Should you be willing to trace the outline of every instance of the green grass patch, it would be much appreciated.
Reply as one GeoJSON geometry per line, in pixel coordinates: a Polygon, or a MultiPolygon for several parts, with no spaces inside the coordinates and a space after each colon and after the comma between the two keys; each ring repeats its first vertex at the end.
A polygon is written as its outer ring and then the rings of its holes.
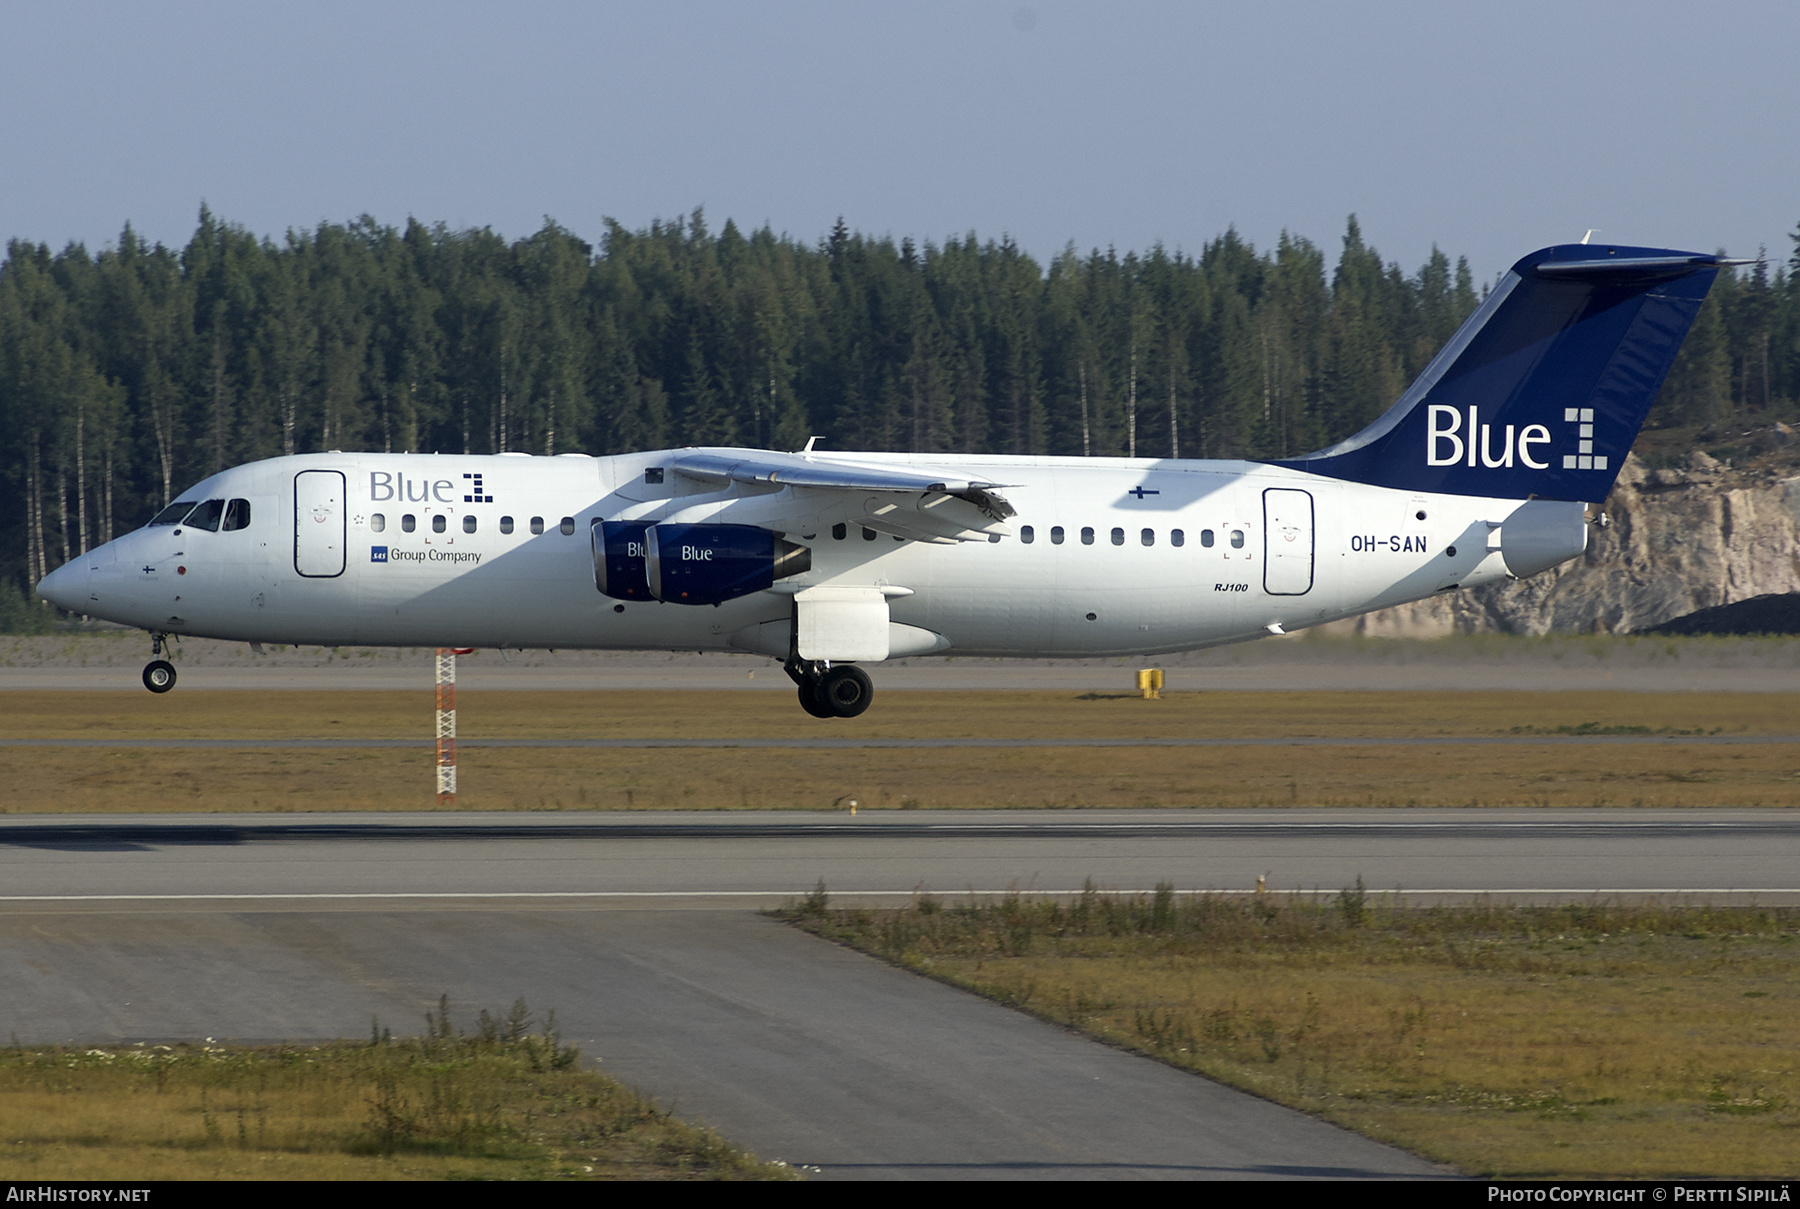
{"type": "Polygon", "coordinates": [[[453,1033],[441,1004],[423,1037],[396,1040],[378,1026],[369,1041],[305,1046],[138,1045],[0,1050],[0,1180],[379,1179],[793,1179],[789,1168],[763,1163],[708,1131],[678,1120],[634,1091],[581,1064],[579,1052],[559,1043],[552,1018],[537,1032],[522,1000],[506,1015],[482,1012],[474,1036],[453,1033]]]}

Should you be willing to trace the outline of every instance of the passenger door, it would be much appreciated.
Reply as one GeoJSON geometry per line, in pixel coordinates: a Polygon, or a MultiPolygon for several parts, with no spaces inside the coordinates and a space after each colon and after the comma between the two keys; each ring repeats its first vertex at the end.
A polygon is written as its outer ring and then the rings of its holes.
{"type": "Polygon", "coordinates": [[[344,573],[346,562],[346,481],[343,472],[310,470],[297,473],[295,480],[295,567],[300,576],[316,578],[336,577],[344,573]]]}
{"type": "Polygon", "coordinates": [[[1296,489],[1265,489],[1264,494],[1265,567],[1265,591],[1271,595],[1303,595],[1311,590],[1314,571],[1314,524],[1313,499],[1309,492],[1296,489]]]}

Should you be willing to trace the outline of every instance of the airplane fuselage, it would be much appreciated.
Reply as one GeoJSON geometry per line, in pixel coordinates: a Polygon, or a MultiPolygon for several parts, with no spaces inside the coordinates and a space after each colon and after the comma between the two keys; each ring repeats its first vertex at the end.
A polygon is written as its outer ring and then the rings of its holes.
{"type": "MultiPolygon", "coordinates": [[[[830,455],[893,468],[946,464],[1001,484],[1017,514],[988,539],[934,544],[846,521],[845,500],[771,484],[713,486],[659,471],[679,450],[604,457],[331,453],[271,459],[220,472],[183,494],[182,500],[247,502],[248,523],[236,528],[151,524],[71,561],[78,611],[156,632],[282,644],[634,649],[755,650],[782,658],[796,591],[837,584],[882,590],[895,630],[891,654],[1070,656],[1147,654],[1247,640],[1522,574],[1581,553],[1583,504],[1554,504],[1561,547],[1527,566],[1503,546],[1505,524],[1521,501],[1402,491],[1241,461],[868,454],[830,455]],[[773,524],[811,552],[809,569],[716,606],[614,598],[598,590],[593,526],[600,521],[773,524]]],[[[878,525],[881,501],[870,495],[865,515],[878,525]]]]}

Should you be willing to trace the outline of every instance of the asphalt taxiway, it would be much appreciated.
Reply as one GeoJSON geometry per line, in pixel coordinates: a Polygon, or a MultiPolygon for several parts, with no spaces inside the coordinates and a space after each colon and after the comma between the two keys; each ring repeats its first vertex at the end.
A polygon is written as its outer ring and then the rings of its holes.
{"type": "Polygon", "coordinates": [[[1087,879],[1109,890],[1247,891],[1261,873],[1272,890],[1329,893],[1360,875],[1369,888],[1425,897],[1669,896],[1716,901],[1792,901],[1800,892],[1800,822],[1778,811],[1292,811],[993,811],[989,812],[127,816],[0,819],[0,1026],[22,1043],[126,1043],[203,1037],[291,1041],[365,1035],[372,1025],[408,1033],[444,993],[459,1023],[523,997],[606,1070],[754,1150],[833,1178],[1442,1176],[1431,1164],[1268,1103],[1100,1044],[800,933],[751,909],[792,900],[823,881],[836,901],[898,902],[922,891],[946,896],[1077,891],[1087,879]]]}

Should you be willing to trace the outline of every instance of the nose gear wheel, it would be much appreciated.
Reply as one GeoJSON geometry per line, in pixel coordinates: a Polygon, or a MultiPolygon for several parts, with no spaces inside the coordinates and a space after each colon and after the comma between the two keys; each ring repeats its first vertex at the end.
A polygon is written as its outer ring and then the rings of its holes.
{"type": "Polygon", "coordinates": [[[161,657],[166,649],[167,632],[151,631],[153,660],[144,667],[142,675],[143,683],[149,691],[159,694],[168,692],[174,687],[177,677],[175,666],[161,657]]]}

